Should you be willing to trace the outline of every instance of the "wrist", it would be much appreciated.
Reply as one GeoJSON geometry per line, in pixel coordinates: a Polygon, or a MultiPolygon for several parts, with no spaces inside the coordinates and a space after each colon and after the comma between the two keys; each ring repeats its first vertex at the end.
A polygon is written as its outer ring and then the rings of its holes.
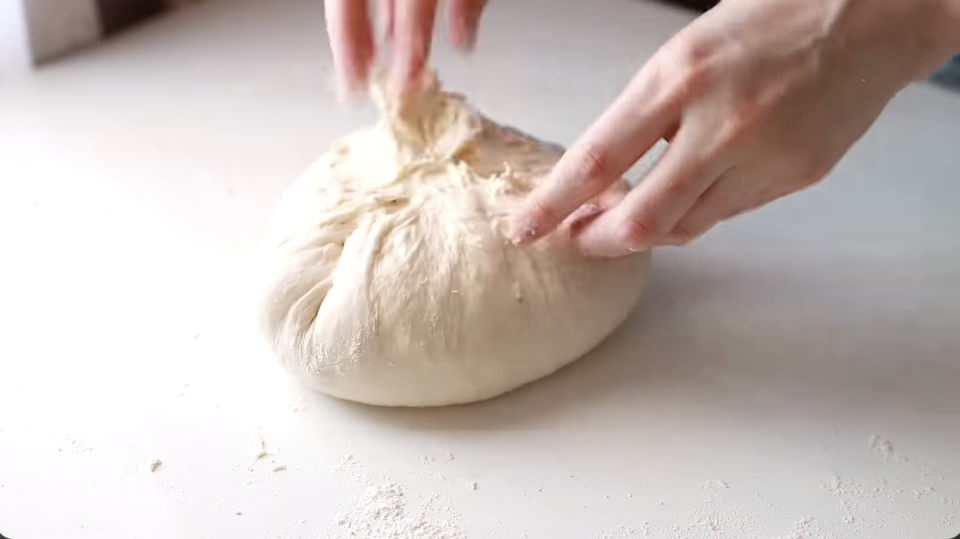
{"type": "MultiPolygon", "coordinates": [[[[934,69],[949,59],[960,51],[960,0],[925,0],[921,3],[923,12],[920,18],[919,27],[915,29],[919,55],[916,77],[925,78],[934,69]]],[[[912,0],[900,0],[908,3],[912,0]]]]}
{"type": "Polygon", "coordinates": [[[955,53],[960,51],[960,0],[934,0],[934,16],[938,26],[934,29],[941,37],[947,47],[955,53]]]}
{"type": "Polygon", "coordinates": [[[829,26],[833,53],[847,60],[846,68],[873,83],[889,85],[892,90],[901,88],[913,81],[925,78],[940,65],[960,50],[960,0],[824,0],[833,4],[834,9],[829,26]]]}

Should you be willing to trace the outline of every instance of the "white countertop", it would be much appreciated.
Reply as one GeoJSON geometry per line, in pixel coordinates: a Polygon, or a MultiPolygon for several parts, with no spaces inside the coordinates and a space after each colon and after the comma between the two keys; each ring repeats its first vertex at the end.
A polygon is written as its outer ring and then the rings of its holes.
{"type": "MultiPolygon", "coordinates": [[[[447,409],[403,410],[369,408],[306,393],[281,374],[252,328],[247,277],[252,253],[280,192],[335,138],[372,119],[373,111],[339,109],[328,89],[331,71],[319,0],[215,0],[155,22],[0,90],[0,533],[11,538],[338,538],[365,522],[360,498],[368,487],[396,482],[405,494],[409,522],[423,519],[468,538],[943,538],[960,534],[960,136],[960,97],[926,85],[904,91],[826,183],[724,226],[687,249],[659,251],[649,292],[636,315],[595,353],[553,377],[488,403],[447,409]],[[254,461],[259,433],[269,455],[254,461]]],[[[449,87],[466,91],[490,115],[543,137],[567,143],[608,103],[648,55],[692,16],[640,0],[491,2],[477,55],[465,61],[442,49],[435,61],[449,87]]]]}

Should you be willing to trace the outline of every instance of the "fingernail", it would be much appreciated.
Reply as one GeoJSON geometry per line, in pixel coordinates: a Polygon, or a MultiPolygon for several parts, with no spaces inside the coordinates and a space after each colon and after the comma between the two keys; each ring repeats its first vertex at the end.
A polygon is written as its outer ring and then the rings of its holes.
{"type": "Polygon", "coordinates": [[[674,235],[668,235],[661,238],[654,243],[655,247],[671,246],[676,247],[681,247],[686,245],[692,242],[694,240],[685,238],[680,236],[674,235]]]}
{"type": "Polygon", "coordinates": [[[354,81],[348,81],[340,78],[336,86],[338,99],[342,105],[356,105],[362,101],[365,88],[365,83],[354,81]]]}
{"type": "Polygon", "coordinates": [[[562,226],[566,228],[571,237],[576,236],[581,231],[601,213],[602,209],[598,206],[594,204],[584,204],[572,213],[563,221],[562,226]]]}
{"type": "Polygon", "coordinates": [[[529,219],[525,217],[514,230],[512,242],[515,246],[522,247],[526,246],[534,242],[538,236],[538,226],[529,219]]]}
{"type": "Polygon", "coordinates": [[[476,30],[468,27],[462,29],[456,42],[455,43],[455,47],[462,53],[470,53],[474,51],[476,45],[477,35],[476,30]]]}
{"type": "Polygon", "coordinates": [[[343,85],[338,86],[338,101],[343,105],[352,106],[356,105],[360,101],[358,92],[343,85]]]}
{"type": "Polygon", "coordinates": [[[679,246],[683,244],[683,243],[679,238],[671,236],[666,236],[655,242],[655,246],[663,247],[664,246],[679,246]]]}
{"type": "Polygon", "coordinates": [[[581,241],[581,254],[588,258],[604,258],[602,259],[617,258],[627,256],[642,251],[636,251],[632,249],[624,249],[608,245],[594,246],[588,245],[586,248],[581,241]]]}

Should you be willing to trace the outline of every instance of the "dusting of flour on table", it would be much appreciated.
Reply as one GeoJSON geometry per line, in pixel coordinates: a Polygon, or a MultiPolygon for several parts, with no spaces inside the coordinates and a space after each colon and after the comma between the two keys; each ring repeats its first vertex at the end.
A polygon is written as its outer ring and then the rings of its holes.
{"type": "Polygon", "coordinates": [[[833,500],[838,510],[835,515],[824,514],[816,517],[792,513],[789,507],[780,507],[758,494],[744,497],[739,486],[716,480],[706,481],[699,487],[704,497],[695,509],[677,517],[675,522],[659,522],[638,518],[636,522],[612,527],[597,535],[597,539],[626,539],[645,538],[668,539],[845,539],[851,537],[892,537],[892,531],[885,525],[895,518],[897,522],[930,526],[929,522],[921,523],[915,509],[918,503],[943,505],[943,518],[934,525],[946,537],[960,527],[960,500],[955,483],[918,459],[910,459],[896,452],[891,442],[877,435],[868,439],[868,450],[881,461],[890,465],[890,473],[874,477],[842,477],[838,474],[827,475],[819,482],[823,492],[833,500]]]}
{"type": "Polygon", "coordinates": [[[869,446],[873,452],[880,456],[884,461],[905,462],[908,460],[896,452],[891,442],[876,435],[870,437],[868,442],[869,446]]]}
{"type": "MultiPolygon", "coordinates": [[[[330,469],[334,474],[363,489],[363,493],[341,508],[335,519],[338,539],[469,539],[469,535],[465,532],[460,524],[461,514],[452,508],[449,499],[436,492],[424,498],[410,494],[404,484],[393,479],[384,478],[376,479],[367,471],[360,460],[350,453],[342,458],[330,469]]],[[[421,463],[428,464],[436,460],[432,458],[420,458],[421,463]]]]}
{"type": "Polygon", "coordinates": [[[255,461],[267,456],[266,445],[265,441],[261,435],[257,432],[256,437],[257,449],[252,457],[255,461]]]}
{"type": "Polygon", "coordinates": [[[363,496],[350,511],[337,517],[337,523],[344,533],[343,537],[363,539],[467,539],[465,535],[458,528],[449,516],[435,523],[435,517],[428,516],[425,507],[412,511],[408,509],[404,488],[399,483],[387,483],[382,485],[369,487],[363,496]]]}
{"type": "MultiPolygon", "coordinates": [[[[820,496],[826,511],[817,511],[815,515],[799,511],[783,499],[767,498],[743,483],[713,479],[699,483],[699,501],[683,509],[668,492],[657,507],[632,506],[628,518],[592,534],[597,539],[840,539],[851,537],[892,537],[891,522],[912,525],[949,536],[949,531],[960,527],[960,492],[953,481],[924,463],[924,458],[907,458],[895,452],[892,443],[878,436],[870,437],[864,454],[873,455],[885,468],[876,475],[830,474],[828,470],[819,478],[810,478],[810,495],[820,496]],[[943,508],[943,518],[935,523],[918,521],[918,504],[943,508]]],[[[331,525],[337,530],[330,537],[337,539],[469,539],[489,536],[473,534],[468,517],[455,510],[453,500],[467,503],[475,494],[462,497],[456,483],[424,483],[423,478],[436,479],[433,474],[415,474],[419,490],[408,490],[407,485],[393,477],[369,473],[359,458],[347,454],[330,470],[353,486],[355,497],[341,505],[331,525]]],[[[593,495],[610,503],[634,504],[637,496],[628,495],[619,502],[612,500],[608,492],[598,491],[593,495]]],[[[453,459],[437,459],[428,455],[417,459],[426,468],[436,468],[453,459]]],[[[458,487],[469,491],[476,489],[477,483],[467,477],[458,487]]],[[[517,484],[517,480],[506,480],[504,485],[490,484],[492,490],[517,484]]],[[[553,537],[526,530],[529,538],[553,537]]],[[[581,489],[593,490],[589,485],[578,482],[581,489]]]]}

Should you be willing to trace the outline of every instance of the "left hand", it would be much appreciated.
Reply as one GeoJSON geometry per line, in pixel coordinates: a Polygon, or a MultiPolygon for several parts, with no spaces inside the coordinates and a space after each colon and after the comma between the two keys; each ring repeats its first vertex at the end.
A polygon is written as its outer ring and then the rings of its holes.
{"type": "MultiPolygon", "coordinates": [[[[433,36],[434,24],[439,12],[440,0],[380,0],[376,2],[379,25],[376,38],[372,29],[373,23],[367,0],[325,0],[325,19],[341,92],[344,97],[360,94],[365,90],[368,74],[376,52],[376,42],[390,45],[390,85],[399,92],[409,91],[428,62],[433,36]]],[[[461,50],[471,50],[476,42],[479,22],[487,0],[447,0],[447,23],[450,42],[461,50]]]]}

